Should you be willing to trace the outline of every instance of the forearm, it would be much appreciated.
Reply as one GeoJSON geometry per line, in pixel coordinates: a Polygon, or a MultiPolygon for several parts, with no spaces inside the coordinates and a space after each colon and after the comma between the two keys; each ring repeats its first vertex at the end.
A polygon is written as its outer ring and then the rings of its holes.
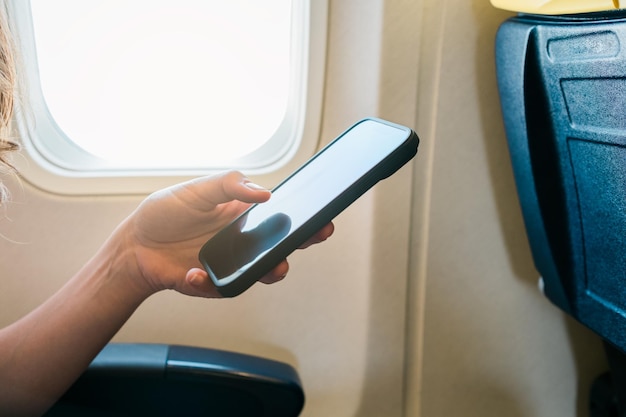
{"type": "Polygon", "coordinates": [[[138,306],[150,294],[145,289],[137,287],[127,274],[124,263],[132,254],[113,253],[120,249],[114,244],[107,244],[63,287],[40,307],[14,324],[0,331],[0,415],[40,415],[67,389],[84,370],[93,358],[119,329],[138,306]]]}
{"type": "MultiPolygon", "coordinates": [[[[240,173],[234,171],[211,177],[200,178],[162,190],[149,196],[117,229],[94,258],[86,265],[60,290],[39,308],[16,323],[0,331],[0,415],[38,415],[45,411],[80,375],[94,357],[126,321],[143,300],[156,291],[171,289],[190,296],[218,297],[219,293],[198,261],[198,252],[204,243],[251,204],[267,201],[271,193],[251,183],[240,173]]],[[[262,280],[266,282],[274,282],[284,276],[289,266],[283,262],[262,280]]],[[[314,241],[322,241],[332,233],[331,227],[314,241]]]]}

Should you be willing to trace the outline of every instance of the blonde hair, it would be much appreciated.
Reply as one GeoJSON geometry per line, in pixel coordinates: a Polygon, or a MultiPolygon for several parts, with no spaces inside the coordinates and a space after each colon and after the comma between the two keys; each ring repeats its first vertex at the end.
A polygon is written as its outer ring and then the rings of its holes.
{"type": "MultiPolygon", "coordinates": [[[[16,69],[14,51],[14,45],[8,23],[6,12],[3,7],[0,7],[0,173],[13,172],[14,168],[10,163],[7,158],[8,153],[16,150],[19,148],[18,144],[11,139],[11,122],[13,115],[14,95],[16,87],[16,69]]],[[[7,190],[0,181],[0,205],[7,199],[8,195],[7,190]]]]}

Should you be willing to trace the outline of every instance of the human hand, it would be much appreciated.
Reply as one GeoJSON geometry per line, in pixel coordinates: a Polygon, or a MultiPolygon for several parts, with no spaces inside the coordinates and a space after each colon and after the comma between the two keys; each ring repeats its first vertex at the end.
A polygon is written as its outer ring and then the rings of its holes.
{"type": "MultiPolygon", "coordinates": [[[[149,293],[165,289],[173,289],[188,295],[208,297],[221,297],[198,261],[198,252],[203,244],[252,204],[265,202],[271,197],[271,192],[252,183],[240,172],[233,171],[210,177],[200,178],[159,191],[149,196],[113,235],[123,239],[124,254],[130,255],[130,260],[124,263],[124,273],[133,279],[149,293]]],[[[288,261],[284,260],[259,281],[273,283],[285,277],[289,268],[288,261]]],[[[304,244],[302,248],[325,240],[333,233],[334,225],[330,223],[304,244]]]]}

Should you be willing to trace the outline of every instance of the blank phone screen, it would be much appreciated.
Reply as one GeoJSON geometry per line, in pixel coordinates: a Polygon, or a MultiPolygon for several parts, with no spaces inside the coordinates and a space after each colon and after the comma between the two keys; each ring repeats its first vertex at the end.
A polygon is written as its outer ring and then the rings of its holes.
{"type": "Polygon", "coordinates": [[[373,120],[365,120],[350,129],[324,150],[319,153],[287,180],[274,189],[270,200],[255,206],[209,241],[203,250],[206,263],[210,273],[218,280],[230,281],[238,276],[260,258],[308,221],[317,213],[344,193],[353,184],[357,182],[407,140],[411,132],[373,120]]]}

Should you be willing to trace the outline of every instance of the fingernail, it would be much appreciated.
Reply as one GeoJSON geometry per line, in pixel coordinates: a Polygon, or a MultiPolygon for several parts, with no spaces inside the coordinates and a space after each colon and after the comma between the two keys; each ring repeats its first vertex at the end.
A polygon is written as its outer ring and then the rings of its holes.
{"type": "Polygon", "coordinates": [[[189,279],[189,283],[193,286],[197,287],[201,285],[202,281],[202,277],[198,274],[193,274],[189,279]]]}
{"type": "Polygon", "coordinates": [[[244,184],[247,187],[253,190],[258,191],[268,191],[266,188],[259,185],[250,181],[245,181],[244,184]]]}

